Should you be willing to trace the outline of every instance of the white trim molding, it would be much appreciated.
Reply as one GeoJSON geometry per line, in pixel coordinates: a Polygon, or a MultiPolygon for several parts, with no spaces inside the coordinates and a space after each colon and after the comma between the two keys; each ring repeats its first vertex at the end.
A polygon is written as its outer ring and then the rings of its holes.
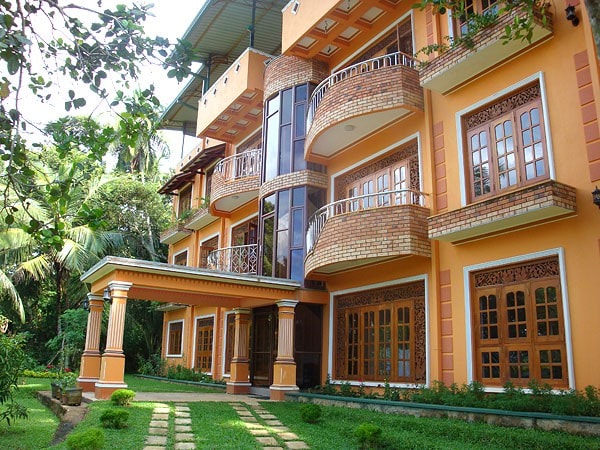
{"type": "Polygon", "coordinates": [[[172,358],[183,357],[184,338],[185,334],[185,319],[175,319],[177,320],[167,321],[166,338],[165,357],[172,358]],[[169,353],[170,341],[170,329],[171,325],[179,322],[183,323],[182,324],[181,340],[180,347],[180,354],[173,354],[169,353]]]}

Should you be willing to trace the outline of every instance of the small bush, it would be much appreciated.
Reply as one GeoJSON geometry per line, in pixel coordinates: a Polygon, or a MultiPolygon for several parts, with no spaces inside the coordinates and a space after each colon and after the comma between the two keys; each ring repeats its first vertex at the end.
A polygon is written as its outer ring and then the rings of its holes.
{"type": "Polygon", "coordinates": [[[125,389],[118,389],[112,393],[111,398],[112,403],[118,406],[129,406],[131,402],[135,396],[135,392],[131,390],[125,389]]]}
{"type": "Polygon", "coordinates": [[[307,423],[313,423],[311,424],[317,423],[320,418],[322,414],[322,410],[320,406],[312,403],[306,403],[301,406],[300,411],[302,420],[307,423]]]}
{"type": "Polygon", "coordinates": [[[374,449],[379,448],[382,443],[381,434],[382,434],[382,430],[379,426],[372,423],[363,423],[357,427],[354,432],[355,437],[358,439],[361,449],[374,449]]]}
{"type": "Polygon", "coordinates": [[[101,423],[104,428],[121,429],[125,428],[128,426],[127,422],[129,418],[129,412],[124,409],[111,408],[104,411],[100,418],[101,423]]]}
{"type": "Polygon", "coordinates": [[[105,439],[103,430],[98,428],[91,428],[80,432],[75,432],[68,436],[67,441],[66,439],[67,448],[71,450],[99,450],[103,448],[105,439]]]}

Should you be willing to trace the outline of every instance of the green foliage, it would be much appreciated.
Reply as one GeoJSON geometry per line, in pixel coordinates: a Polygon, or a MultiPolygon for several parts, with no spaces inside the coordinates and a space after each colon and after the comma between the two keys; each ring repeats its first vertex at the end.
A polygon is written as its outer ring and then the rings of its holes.
{"type": "Polygon", "coordinates": [[[85,344],[85,336],[87,328],[88,312],[80,308],[67,310],[60,316],[60,333],[48,341],[47,345],[49,349],[55,352],[61,352],[63,356],[63,362],[71,366],[79,363],[85,344]]]}
{"type": "Polygon", "coordinates": [[[23,350],[24,344],[24,337],[19,335],[11,336],[0,334],[0,406],[5,408],[0,410],[0,422],[6,420],[9,426],[12,420],[28,417],[26,409],[13,400],[13,393],[18,385],[18,381],[26,356],[23,350]]]}
{"type": "Polygon", "coordinates": [[[316,404],[312,403],[306,403],[301,406],[300,411],[302,421],[309,423],[314,424],[318,422],[322,415],[322,410],[320,406],[316,404]]]}
{"type": "Polygon", "coordinates": [[[100,417],[101,424],[104,428],[121,429],[125,428],[129,425],[127,423],[129,419],[129,411],[122,409],[112,408],[104,411],[100,417]]]}
{"type": "Polygon", "coordinates": [[[379,448],[382,442],[381,441],[382,430],[381,427],[373,423],[362,423],[355,429],[354,434],[358,441],[361,449],[374,449],[379,448]]]}
{"type": "Polygon", "coordinates": [[[144,375],[148,375],[162,377],[166,376],[166,368],[167,364],[166,360],[161,358],[160,354],[152,354],[147,358],[143,358],[138,355],[138,373],[144,375]]]}
{"type": "Polygon", "coordinates": [[[112,393],[111,398],[112,403],[119,406],[129,406],[135,396],[135,392],[131,390],[127,389],[118,389],[112,393]]]}
{"type": "Polygon", "coordinates": [[[66,440],[67,448],[71,450],[101,450],[104,446],[105,437],[102,429],[98,428],[89,428],[79,432],[75,432],[69,435],[66,440]]]}

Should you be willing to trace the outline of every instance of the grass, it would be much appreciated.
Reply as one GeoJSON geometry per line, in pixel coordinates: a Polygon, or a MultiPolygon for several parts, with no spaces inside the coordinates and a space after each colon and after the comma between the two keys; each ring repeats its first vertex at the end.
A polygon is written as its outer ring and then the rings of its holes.
{"type": "Polygon", "coordinates": [[[600,439],[593,437],[576,436],[563,433],[537,431],[539,430],[498,427],[479,423],[469,423],[457,420],[420,418],[410,416],[390,415],[364,410],[322,406],[323,415],[317,424],[312,425],[302,422],[300,414],[301,403],[288,402],[282,403],[264,402],[263,406],[277,417],[313,449],[358,449],[358,442],[354,435],[354,431],[361,423],[373,423],[382,427],[382,448],[389,449],[487,449],[543,449],[558,448],[562,450],[573,449],[600,449],[600,439]]]}
{"type": "Polygon", "coordinates": [[[196,438],[196,447],[200,449],[239,450],[240,449],[261,449],[262,447],[250,433],[233,408],[227,403],[201,402],[189,403],[192,420],[192,426],[193,432],[196,438]]]}
{"type": "Polygon", "coordinates": [[[124,381],[128,386],[128,388],[136,392],[182,392],[205,393],[223,393],[225,389],[193,385],[193,384],[178,383],[174,381],[165,381],[139,377],[134,375],[125,375],[124,381]]]}
{"type": "Polygon", "coordinates": [[[50,390],[50,379],[30,378],[25,380],[25,384],[20,386],[14,397],[17,402],[27,407],[29,415],[28,419],[11,422],[10,428],[5,421],[0,424],[0,448],[7,450],[27,450],[48,448],[50,443],[59,423],[59,419],[47,408],[38,401],[34,396],[37,390],[50,390]]]}

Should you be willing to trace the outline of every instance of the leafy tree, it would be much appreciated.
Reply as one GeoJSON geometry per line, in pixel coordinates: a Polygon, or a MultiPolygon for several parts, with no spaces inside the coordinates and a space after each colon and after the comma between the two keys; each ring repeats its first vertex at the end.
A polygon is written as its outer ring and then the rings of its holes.
{"type": "MultiPolygon", "coordinates": [[[[66,99],[64,106],[67,111],[83,107],[91,99],[80,92],[85,86],[96,96],[98,104],[105,103],[117,108],[125,98],[124,92],[141,72],[141,65],[148,63],[162,64],[168,70],[167,75],[181,80],[190,73],[190,65],[195,56],[190,44],[179,41],[174,44],[163,38],[145,36],[143,25],[151,6],[117,5],[115,9],[102,9],[102,0],[90,5],[81,1],[63,4],[53,0],[22,0],[18,2],[0,0],[0,56],[6,65],[8,74],[0,79],[0,160],[5,161],[0,173],[5,183],[3,208],[5,212],[4,218],[7,225],[12,224],[19,209],[23,209],[29,195],[28,180],[37,176],[30,163],[32,149],[42,147],[40,142],[27,143],[22,132],[35,124],[22,114],[23,91],[28,90],[42,103],[50,100],[57,79],[69,80],[67,91],[62,93],[66,99]],[[116,94],[109,89],[116,85],[116,94]]],[[[74,135],[56,128],[38,131],[51,135],[62,159],[66,158],[76,142],[86,142],[89,157],[98,161],[107,153],[109,141],[114,137],[111,127],[97,127],[92,136],[74,135]]],[[[63,235],[61,230],[46,225],[45,231],[57,246],[63,235]]],[[[143,121],[130,121],[124,115],[131,136],[137,135],[137,127],[144,126],[143,121]]],[[[31,234],[40,232],[35,222],[25,230],[31,234]]],[[[59,198],[51,192],[47,202],[59,202],[59,198]]],[[[157,107],[156,99],[152,96],[149,102],[157,107]]]]}
{"type": "Polygon", "coordinates": [[[18,378],[23,366],[26,356],[23,349],[24,343],[24,337],[20,335],[11,336],[3,334],[0,334],[0,373],[0,406],[4,406],[4,409],[0,410],[0,421],[6,420],[9,426],[11,420],[22,418],[27,418],[27,412],[25,408],[14,401],[12,396],[13,392],[17,387],[18,378]]]}
{"type": "Polygon", "coordinates": [[[77,368],[84,349],[88,316],[88,312],[80,308],[67,310],[60,316],[61,326],[61,332],[48,341],[47,346],[52,350],[56,352],[62,352],[64,367],[77,368]]]}

